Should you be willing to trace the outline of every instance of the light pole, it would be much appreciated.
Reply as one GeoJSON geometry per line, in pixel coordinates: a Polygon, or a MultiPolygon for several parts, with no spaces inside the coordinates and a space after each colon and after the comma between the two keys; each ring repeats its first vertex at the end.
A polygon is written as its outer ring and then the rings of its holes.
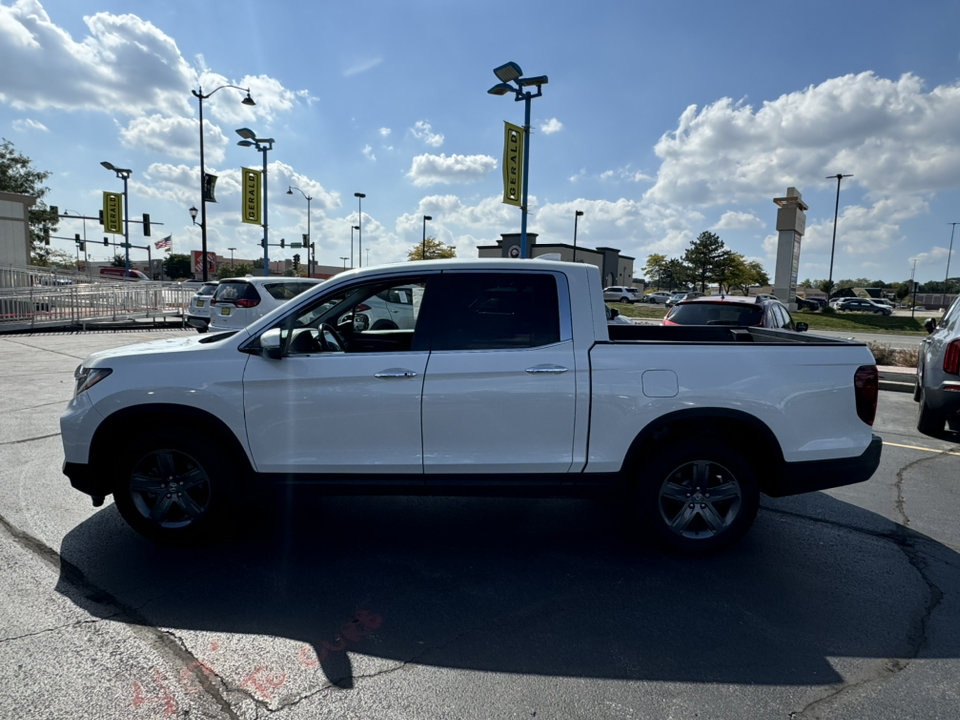
{"type": "Polygon", "coordinates": [[[203,100],[208,98],[219,90],[227,87],[237,89],[247,93],[246,97],[242,100],[242,104],[250,106],[255,105],[248,89],[233,85],[223,85],[215,89],[206,95],[202,93],[202,86],[196,90],[191,90],[192,94],[198,99],[199,105],[200,164],[201,208],[201,219],[200,223],[202,244],[201,250],[202,254],[202,281],[208,281],[207,256],[207,236],[206,213],[205,207],[208,195],[212,196],[212,187],[208,193],[206,180],[204,149],[203,116],[203,100]]]}
{"type": "Polygon", "coordinates": [[[427,221],[432,221],[432,216],[424,215],[423,218],[423,227],[422,244],[422,248],[421,261],[426,259],[425,251],[426,253],[425,240],[425,227],[427,221]]]}
{"type": "Polygon", "coordinates": [[[573,241],[573,262],[576,263],[577,231],[578,218],[584,214],[583,211],[575,210],[575,223],[573,241]]]}
{"type": "Polygon", "coordinates": [[[530,103],[532,99],[542,95],[542,85],[548,84],[548,77],[544,75],[527,78],[523,78],[521,69],[515,62],[509,62],[493,70],[500,82],[489,90],[489,94],[501,96],[511,92],[515,93],[515,101],[525,101],[524,127],[523,168],[521,210],[521,258],[527,258],[527,214],[530,126],[530,103]],[[536,94],[524,89],[535,85],[537,89],[536,94]],[[515,81],[516,87],[508,84],[515,81]]]}
{"type": "Polygon", "coordinates": [[[354,266],[354,230],[359,230],[359,226],[353,225],[351,227],[351,247],[350,264],[351,270],[354,266]]]}
{"type": "Polygon", "coordinates": [[[363,193],[358,192],[353,194],[358,198],[358,224],[356,228],[358,231],[358,244],[359,266],[362,268],[363,259],[362,254],[362,199],[367,196],[363,193]]]}
{"type": "Polygon", "coordinates": [[[913,263],[913,268],[911,276],[911,291],[913,295],[913,300],[911,304],[911,318],[915,317],[916,297],[916,290],[915,273],[917,261],[917,258],[914,258],[913,263]]]}
{"type": "Polygon", "coordinates": [[[275,140],[271,138],[257,138],[255,133],[248,128],[240,128],[235,131],[244,139],[238,142],[239,147],[254,147],[263,154],[262,186],[263,204],[263,225],[264,269],[264,277],[269,275],[268,207],[267,152],[272,149],[275,140]]]}
{"type": "Polygon", "coordinates": [[[343,262],[343,269],[346,269],[346,262],[349,258],[346,256],[340,256],[340,258],[343,262]]]}
{"type": "Polygon", "coordinates": [[[234,251],[237,249],[234,247],[229,247],[231,248],[227,248],[231,253],[231,271],[235,267],[234,262],[234,251]]]}
{"type": "Polygon", "coordinates": [[[288,186],[287,194],[292,196],[294,188],[303,195],[307,202],[307,228],[306,243],[304,244],[307,254],[307,276],[312,278],[310,256],[311,231],[310,208],[312,197],[307,195],[298,187],[288,186]]]}
{"type": "Polygon", "coordinates": [[[124,234],[125,256],[125,276],[129,277],[130,271],[129,248],[129,223],[128,216],[129,212],[128,201],[128,180],[133,171],[129,169],[118,168],[106,161],[102,161],[100,165],[109,170],[115,172],[116,177],[123,179],[124,188],[123,192],[124,200],[124,234]]]}
{"type": "Polygon", "coordinates": [[[945,300],[945,296],[947,289],[947,282],[949,275],[949,269],[955,228],[958,222],[947,223],[952,225],[952,227],[947,259],[946,264],[946,270],[944,284],[944,289],[941,298],[941,305],[944,305],[944,310],[946,309],[945,300]]]}
{"type": "Polygon", "coordinates": [[[831,248],[831,255],[828,280],[827,300],[829,301],[833,287],[832,282],[832,272],[833,268],[836,233],[838,214],[840,186],[841,180],[846,177],[853,177],[853,174],[839,174],[827,176],[827,179],[837,178],[837,188],[835,210],[835,215],[833,227],[833,238],[831,248]]]}

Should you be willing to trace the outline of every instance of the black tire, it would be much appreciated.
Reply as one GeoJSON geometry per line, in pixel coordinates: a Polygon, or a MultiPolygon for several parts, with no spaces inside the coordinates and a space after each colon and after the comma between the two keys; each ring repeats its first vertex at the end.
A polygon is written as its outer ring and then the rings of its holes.
{"type": "Polygon", "coordinates": [[[924,386],[921,384],[919,392],[917,421],[916,426],[918,431],[928,436],[939,437],[944,431],[944,427],[946,420],[945,416],[932,410],[927,406],[924,386]]]}
{"type": "Polygon", "coordinates": [[[922,366],[918,366],[917,374],[915,376],[915,381],[913,393],[913,399],[915,402],[919,402],[921,397],[921,393],[920,389],[923,381],[922,374],[922,366]]]}
{"type": "Polygon", "coordinates": [[[119,461],[114,486],[115,502],[121,515],[132,528],[145,537],[156,542],[174,544],[210,538],[224,529],[231,510],[237,501],[241,483],[234,464],[220,454],[214,455],[198,438],[203,436],[209,443],[212,439],[198,428],[191,432],[166,431],[134,443],[119,461]]]}
{"type": "Polygon", "coordinates": [[[620,304],[621,303],[630,303],[630,298],[626,296],[624,296],[619,299],[620,304]]]}
{"type": "Polygon", "coordinates": [[[754,470],[739,452],[717,437],[676,439],[662,447],[639,467],[633,506],[641,530],[663,549],[690,555],[702,555],[717,552],[731,546],[742,538],[754,522],[759,505],[759,488],[754,470]]]}
{"type": "Polygon", "coordinates": [[[196,329],[198,333],[202,334],[207,332],[208,330],[208,326],[204,326],[200,327],[197,327],[196,329]]]}
{"type": "Polygon", "coordinates": [[[371,329],[374,330],[395,330],[400,328],[396,325],[393,321],[381,319],[376,321],[371,329]]]}

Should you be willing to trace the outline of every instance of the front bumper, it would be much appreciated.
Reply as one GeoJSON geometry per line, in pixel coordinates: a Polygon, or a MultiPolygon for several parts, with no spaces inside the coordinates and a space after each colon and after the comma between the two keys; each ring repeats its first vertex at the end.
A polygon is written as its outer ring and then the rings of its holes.
{"type": "Polygon", "coordinates": [[[788,463],[784,463],[778,479],[764,488],[764,492],[771,497],[781,497],[811,492],[863,482],[871,477],[879,465],[882,448],[882,438],[874,433],[866,450],[858,457],[788,463]]]}
{"type": "Polygon", "coordinates": [[[187,314],[185,318],[187,325],[199,329],[204,329],[208,327],[210,321],[208,317],[192,315],[187,314]]]}
{"type": "Polygon", "coordinates": [[[92,497],[96,506],[102,504],[103,498],[112,493],[112,488],[109,478],[105,477],[103,473],[94,473],[92,466],[87,464],[73,463],[65,461],[63,465],[63,472],[69,479],[72,487],[92,497]]]}

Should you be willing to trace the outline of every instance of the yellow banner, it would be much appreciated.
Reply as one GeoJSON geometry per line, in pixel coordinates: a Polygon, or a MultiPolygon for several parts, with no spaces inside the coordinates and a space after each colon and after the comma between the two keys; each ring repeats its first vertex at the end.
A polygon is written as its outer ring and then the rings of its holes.
{"type": "Polygon", "coordinates": [[[242,222],[258,225],[262,224],[261,213],[261,187],[262,175],[261,171],[248,168],[242,168],[242,222]]]}
{"type": "Polygon", "coordinates": [[[122,223],[123,211],[122,205],[123,195],[119,193],[103,192],[103,223],[104,231],[108,233],[121,234],[123,233],[122,223]]]}
{"type": "Polygon", "coordinates": [[[520,207],[522,203],[522,186],[523,182],[522,171],[523,146],[524,142],[523,129],[505,121],[504,151],[503,156],[503,179],[504,189],[502,202],[520,207]]]}

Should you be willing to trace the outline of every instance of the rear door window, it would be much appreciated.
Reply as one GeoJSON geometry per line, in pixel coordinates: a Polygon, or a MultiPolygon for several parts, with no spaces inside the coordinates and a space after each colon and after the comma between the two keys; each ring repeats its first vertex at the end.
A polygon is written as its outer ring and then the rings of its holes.
{"type": "Polygon", "coordinates": [[[764,312],[762,307],[758,305],[732,302],[726,303],[710,303],[695,302],[688,304],[679,304],[674,307],[674,311],[669,317],[670,321],[685,325],[714,325],[753,326],[762,324],[764,312]]]}
{"type": "Polygon", "coordinates": [[[213,298],[218,302],[233,303],[241,299],[259,301],[260,296],[253,284],[243,281],[237,281],[233,282],[224,282],[218,285],[213,298]]]}

